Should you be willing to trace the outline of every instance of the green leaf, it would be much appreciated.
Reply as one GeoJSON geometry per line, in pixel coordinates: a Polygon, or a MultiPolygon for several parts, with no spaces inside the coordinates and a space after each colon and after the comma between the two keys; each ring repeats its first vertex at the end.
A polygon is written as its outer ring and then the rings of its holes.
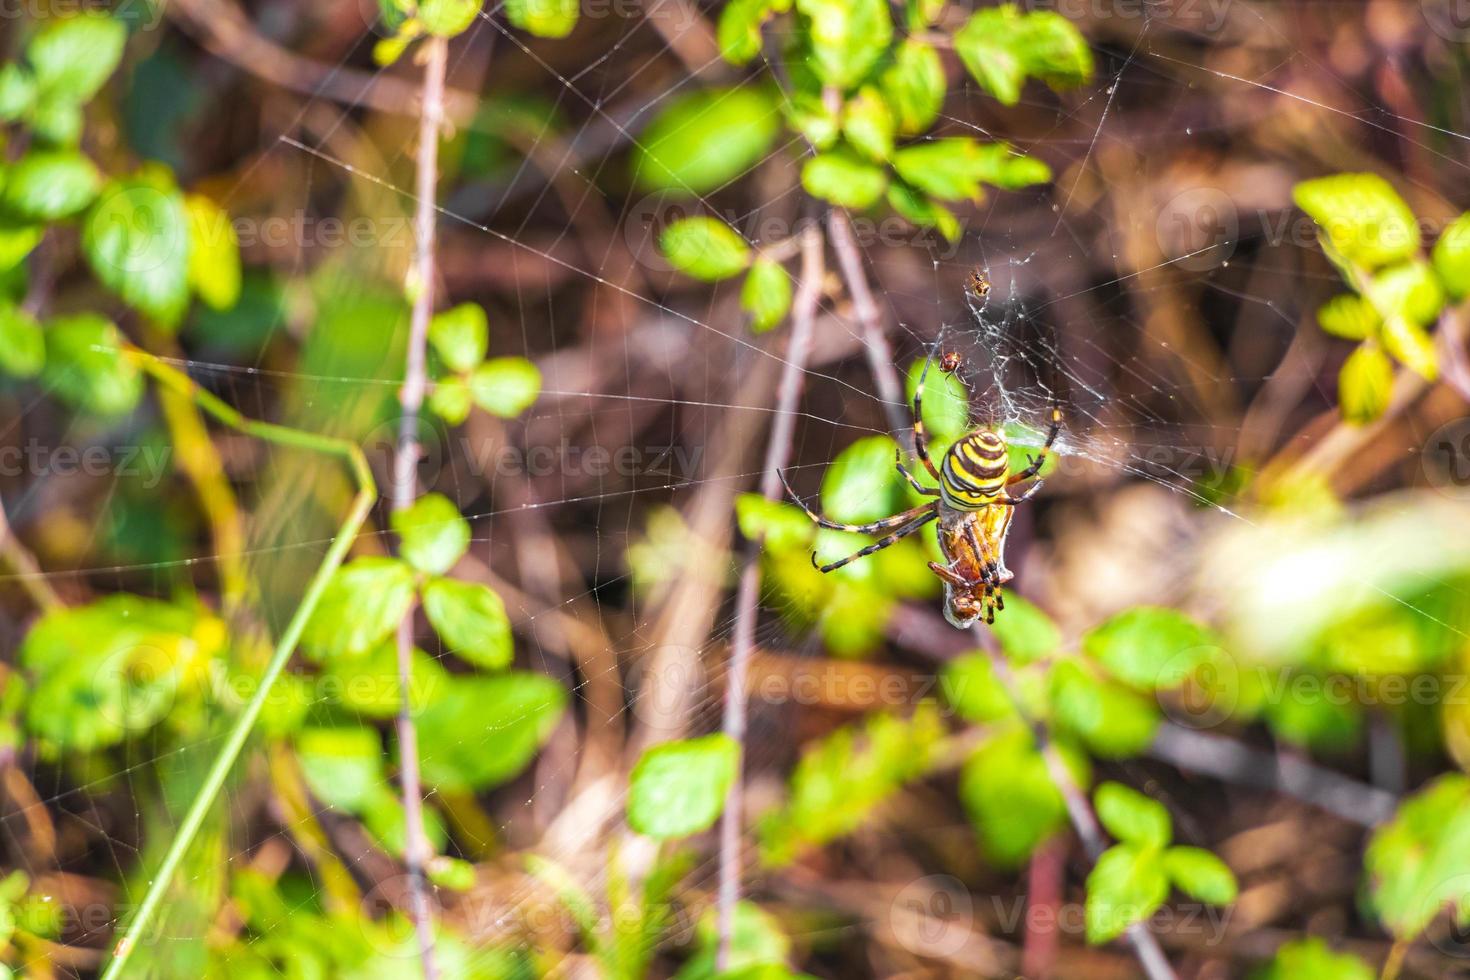
{"type": "Polygon", "coordinates": [[[43,225],[13,224],[0,217],[0,272],[9,272],[31,253],[43,238],[46,229],[43,225]]]}
{"type": "Polygon", "coordinates": [[[717,28],[717,39],[722,56],[731,64],[742,65],[749,63],[760,53],[762,43],[761,30],[764,23],[773,13],[789,10],[791,0],[732,0],[722,8],[717,28]]]}
{"type": "Polygon", "coordinates": [[[1432,323],[1437,319],[1445,304],[1445,295],[1431,267],[1418,259],[1389,267],[1378,274],[1368,283],[1368,293],[1376,309],[1386,318],[1400,318],[1421,326],[1432,323]]]}
{"type": "Polygon", "coordinates": [[[806,19],[807,35],[812,55],[811,67],[822,82],[844,91],[853,87],[865,77],[887,50],[893,34],[893,25],[886,0],[796,0],[796,8],[806,19]]]}
{"type": "Polygon", "coordinates": [[[1432,263],[1446,290],[1457,301],[1470,294],[1470,212],[1466,212],[1449,224],[1436,243],[1432,252],[1432,263]]]}
{"type": "Polygon", "coordinates": [[[1419,234],[1413,213],[1389,183],[1375,174],[1349,173],[1320,178],[1297,184],[1293,193],[1294,201],[1323,229],[1332,248],[1347,261],[1371,270],[1412,256],[1419,248],[1419,234]]]}
{"type": "Polygon", "coordinates": [[[982,181],[1008,190],[1051,180],[1050,169],[1040,160],[1015,154],[1005,143],[981,143],[965,136],[935,140],[901,148],[893,156],[894,169],[907,183],[924,192],[945,200],[968,199],[978,201],[983,198],[982,181]]]}
{"type": "Polygon", "coordinates": [[[1084,84],[1093,74],[1093,59],[1085,40],[1069,21],[1052,11],[1036,11],[1023,14],[1013,3],[978,10],[954,36],[954,47],[966,67],[979,84],[1005,105],[1015,105],[1019,100],[1022,87],[1027,77],[1038,78],[1056,90],[1084,84]]]}
{"type": "Polygon", "coordinates": [[[1280,947],[1268,968],[1258,975],[1258,980],[1376,980],[1378,972],[1352,954],[1334,954],[1321,938],[1310,937],[1289,942],[1280,947]]]}
{"type": "Polygon", "coordinates": [[[24,66],[17,62],[8,62],[0,66],[0,122],[13,122],[18,120],[31,110],[36,101],[37,89],[34,75],[24,66]]]}
{"type": "Polygon", "coordinates": [[[1407,320],[1398,317],[1385,321],[1379,335],[1384,348],[1392,357],[1430,382],[1437,379],[1439,371],[1439,353],[1434,340],[1425,329],[1407,320]]]}
{"type": "Polygon", "coordinates": [[[46,349],[43,379],[47,387],[75,406],[98,415],[120,415],[131,411],[143,395],[144,381],[136,366],[120,351],[118,331],[112,322],[96,314],[79,314],[50,320],[44,330],[46,349]]]}
{"type": "Polygon", "coordinates": [[[377,731],[364,727],[307,728],[296,736],[296,754],[308,787],[326,805],[350,813],[357,813],[382,789],[385,777],[383,769],[383,747],[377,731]]]}
{"type": "Polygon", "coordinates": [[[504,782],[521,772],[558,724],[566,706],[567,693],[559,683],[541,674],[510,672],[492,675],[455,678],[440,697],[423,710],[418,719],[422,773],[426,783],[442,792],[476,792],[504,782]]]}
{"type": "Polygon", "coordinates": [[[740,236],[721,221],[705,216],[695,216],[680,220],[668,226],[660,236],[660,247],[672,265],[686,274],[705,281],[716,281],[732,277],[744,271],[751,259],[751,250],[740,236]]]}
{"type": "MultiPolygon", "coordinates": [[[[320,682],[346,710],[366,717],[387,719],[395,716],[402,705],[402,691],[397,670],[397,645],[395,636],[390,635],[361,657],[335,659],[328,664],[320,682]]],[[[449,681],[449,674],[440,663],[416,647],[411,656],[409,683],[410,706],[419,711],[440,695],[449,681]]]]}
{"type": "MultiPolygon", "coordinates": [[[[1281,740],[1304,748],[1343,751],[1356,743],[1362,728],[1361,708],[1356,704],[1332,695],[1333,688],[1325,683],[1317,683],[1308,688],[1293,690],[1288,697],[1269,699],[1264,709],[1271,730],[1281,740]]],[[[1312,680],[1323,681],[1310,675],[1293,675],[1294,679],[1304,676],[1312,680]]]]}
{"type": "Polygon", "coordinates": [[[652,189],[665,189],[700,194],[712,191],[740,176],[765,157],[780,130],[781,116],[779,104],[769,88],[750,85],[700,90],[672,99],[643,132],[634,158],[639,185],[652,189]]]}
{"type": "MultiPolygon", "coordinates": [[[[1062,829],[1067,823],[1066,805],[1028,731],[1017,726],[997,734],[983,742],[967,762],[961,774],[960,796],[988,859],[1003,868],[1021,865],[1041,843],[1062,829]]],[[[1085,787],[1091,779],[1086,759],[1057,742],[1056,747],[1079,785],[1085,787]]]]}
{"type": "Polygon", "coordinates": [[[1050,673],[1048,694],[1057,727],[1077,736],[1096,755],[1103,758],[1128,758],[1142,753],[1153,740],[1161,719],[1158,705],[1155,701],[1112,681],[1099,678],[1077,661],[1065,660],[1054,665],[1050,673]]]}
{"type": "Polygon", "coordinates": [[[902,500],[896,469],[897,445],[890,436],[880,435],[859,439],[841,452],[824,474],[821,497],[824,513],[834,521],[858,523],[885,518],[897,513],[902,500]]]}
{"type": "Polygon", "coordinates": [[[1322,329],[1329,334],[1351,340],[1363,340],[1374,334],[1383,321],[1371,303],[1355,293],[1343,293],[1332,298],[1317,310],[1317,319],[1322,329]]]}
{"type": "Polygon", "coordinates": [[[510,356],[492,359],[480,365],[468,377],[469,396],[482,410],[503,418],[515,418],[531,406],[539,396],[542,380],[540,371],[534,363],[523,357],[510,356]]]}
{"type": "Polygon", "coordinates": [[[509,666],[513,658],[513,639],[510,624],[500,597],[486,585],[435,577],[423,589],[423,602],[426,615],[448,650],[467,662],[488,670],[498,670],[509,666]]]}
{"type": "Polygon", "coordinates": [[[48,97],[34,107],[31,117],[31,128],[39,142],[58,147],[75,147],[80,141],[84,124],[84,116],[81,106],[59,97],[48,97]]]}
{"type": "Polygon", "coordinates": [[[946,700],[964,720],[983,723],[1018,719],[1017,711],[1005,687],[996,676],[989,654],[977,653],[957,658],[946,663],[941,673],[941,688],[946,700]]]}
{"type": "MultiPolygon", "coordinates": [[[[968,391],[960,377],[940,371],[937,355],[916,359],[907,371],[905,399],[911,405],[920,380],[924,378],[925,388],[921,405],[923,422],[931,456],[937,461],[941,456],[935,455],[970,429],[970,411],[968,391]]],[[[928,473],[918,473],[921,479],[928,473]]]]}
{"type": "Polygon", "coordinates": [[[576,25],[579,14],[579,0],[506,0],[506,13],[512,25],[541,38],[561,38],[567,36],[576,25]]]}
{"type": "Polygon", "coordinates": [[[1208,629],[1182,613],[1163,607],[1137,607],[1116,615],[1085,635],[1082,640],[1082,649],[1117,678],[1142,691],[1169,690],[1182,685],[1189,674],[1216,644],[1214,636],[1208,629]]]}
{"type": "Polygon", "coordinates": [[[453,502],[440,493],[427,493],[407,508],[393,512],[390,519],[392,528],[399,538],[401,557],[417,570],[432,575],[439,575],[448,571],[466,552],[470,539],[470,527],[453,502]]]}
{"type": "MultiPolygon", "coordinates": [[[[818,627],[822,641],[832,656],[842,658],[858,658],[870,654],[881,644],[894,604],[889,597],[875,593],[871,587],[858,586],[848,581],[838,583],[821,614],[818,627]]],[[[872,562],[850,566],[838,574],[848,573],[853,577],[876,575],[878,559],[875,555],[872,562]]],[[[818,551],[825,562],[841,556],[823,550],[819,544],[818,551]]]]}
{"type": "Polygon", "coordinates": [[[899,134],[910,136],[924,132],[936,121],[943,103],[947,82],[939,54],[932,46],[909,38],[897,47],[893,62],[884,72],[880,86],[892,110],[899,134]]]}
{"type": "Polygon", "coordinates": [[[101,186],[102,177],[96,166],[89,158],[75,151],[57,150],[31,152],[5,170],[3,189],[0,193],[0,204],[8,214],[23,221],[47,222],[60,220],[77,214],[94,200],[101,186]]]}
{"type": "MultiPolygon", "coordinates": [[[[405,809],[397,794],[385,784],[379,784],[378,791],[365,801],[361,809],[361,818],[364,826],[388,853],[398,857],[403,856],[407,839],[405,809]]],[[[432,852],[437,852],[445,844],[446,834],[436,809],[425,807],[422,811],[424,835],[432,852]]],[[[434,857],[430,863],[430,868],[437,867],[444,858],[434,857]]]]}
{"type": "Polygon", "coordinates": [[[450,376],[436,380],[428,395],[427,404],[429,409],[450,425],[458,425],[467,418],[473,404],[468,383],[464,378],[457,376],[450,376]]]}
{"type": "Polygon", "coordinates": [[[432,316],[428,329],[428,339],[437,354],[448,368],[457,373],[469,373],[485,359],[488,346],[488,321],[484,310],[479,304],[467,302],[432,316]]]}
{"type": "Polygon", "coordinates": [[[884,161],[892,154],[894,146],[895,120],[888,104],[876,88],[865,85],[859,93],[848,101],[844,109],[842,128],[848,143],[864,155],[876,161],[884,161]]]}
{"type": "Polygon", "coordinates": [[[819,95],[803,92],[795,92],[783,106],[783,112],[790,125],[804,136],[807,141],[818,151],[829,149],[836,141],[840,133],[840,116],[835,107],[828,105],[819,95]]]}
{"type": "Polygon", "coordinates": [[[40,373],[45,363],[45,337],[36,319],[24,310],[9,303],[0,303],[0,370],[13,377],[30,378],[40,373]]]}
{"type": "MultiPolygon", "coordinates": [[[[447,38],[459,35],[474,22],[481,6],[481,0],[418,0],[416,18],[426,32],[435,36],[447,38]]],[[[513,25],[524,28],[525,24],[517,22],[515,14],[511,10],[512,4],[507,3],[507,13],[513,25]]],[[[538,3],[534,0],[526,0],[526,6],[545,7],[545,2],[538,3]]],[[[564,36],[565,32],[543,36],[564,36]]],[[[574,5],[572,17],[574,24],[576,9],[574,5]]]]}
{"type": "Polygon", "coordinates": [[[1156,850],[1137,848],[1131,845],[1121,844],[1109,849],[1098,860],[1086,882],[1087,895],[1085,913],[1087,941],[1092,944],[1106,943],[1120,936],[1130,925],[1148,919],[1168,895],[1169,884],[1156,850]]]}
{"type": "Polygon", "coordinates": [[[631,772],[627,808],[628,823],[639,833],[659,839],[676,839],[704,831],[714,824],[723,809],[725,796],[738,773],[740,758],[740,745],[727,734],[714,734],[702,737],[664,743],[645,752],[631,772]]]}
{"type": "Polygon", "coordinates": [[[753,262],[743,285],[741,295],[741,305],[751,316],[751,329],[758,333],[768,331],[780,323],[790,308],[792,300],[792,285],[790,277],[780,263],[764,258],[758,258],[753,262]]]}
{"type": "Polygon", "coordinates": [[[1238,895],[1238,885],[1234,874],[1226,864],[1210,851],[1201,848],[1180,846],[1169,848],[1164,855],[1165,871],[1177,888],[1199,900],[1214,905],[1229,905],[1238,895]]]}
{"type": "Polygon", "coordinates": [[[241,293],[241,261],[237,237],[229,215],[209,199],[200,195],[187,195],[184,200],[189,229],[190,250],[188,268],[188,280],[195,292],[208,307],[221,311],[233,308],[241,293]]]}
{"type": "Polygon", "coordinates": [[[1012,593],[1007,596],[1005,616],[999,617],[990,628],[1008,659],[1018,663],[1030,663],[1057,651],[1061,644],[1060,630],[1040,608],[1022,597],[1012,593]]]}
{"type": "Polygon", "coordinates": [[[1345,420],[1356,424],[1367,424],[1382,415],[1390,400],[1393,383],[1393,367],[1388,355],[1375,343],[1367,342],[1358,347],[1343,364],[1339,376],[1339,404],[1345,420]]]}
{"type": "Polygon", "coordinates": [[[1447,904],[1457,908],[1457,922],[1465,925],[1470,904],[1470,779],[1458,773],[1439,777],[1401,803],[1394,818],[1373,833],[1364,858],[1371,903],[1386,926],[1398,939],[1407,940],[1418,936],[1447,904]]]}
{"type": "Polygon", "coordinates": [[[39,91],[45,94],[60,96],[78,104],[89,101],[99,90],[118,65],[127,39],[127,28],[122,22],[106,14],[91,12],[47,22],[30,41],[26,49],[27,60],[33,70],[39,91]]]}
{"type": "Polygon", "coordinates": [[[1094,802],[1100,823],[1118,840],[1144,848],[1163,848],[1172,840],[1172,820],[1166,808],[1158,802],[1122,784],[1112,781],[1101,783],[1094,795],[1094,802]]]}
{"type": "Polygon", "coordinates": [[[884,192],[888,181],[887,173],[883,168],[865,161],[844,148],[820,153],[804,162],[801,176],[803,187],[812,195],[843,207],[862,209],[874,204],[884,192]]]}
{"type": "Polygon", "coordinates": [[[364,655],[392,632],[407,613],[414,598],[414,576],[410,567],[401,561],[380,557],[361,557],[340,568],[330,580],[314,613],[303,633],[301,642],[305,650],[318,660],[329,661],[339,657],[364,655]]]}
{"type": "Polygon", "coordinates": [[[169,326],[177,322],[187,304],[189,276],[189,226],[182,196],[174,189],[144,177],[111,182],[87,217],[83,230],[83,249],[96,277],[132,307],[169,326]]]}
{"type": "Polygon", "coordinates": [[[774,551],[803,550],[809,547],[816,531],[816,526],[798,507],[779,501],[771,501],[759,494],[745,493],[736,499],[737,521],[742,534],[748,540],[763,539],[767,548],[774,551]]]}
{"type": "Polygon", "coordinates": [[[918,227],[936,227],[949,242],[958,241],[962,234],[962,229],[958,220],[949,209],[901,182],[890,182],[887,193],[887,200],[897,213],[918,227]]]}

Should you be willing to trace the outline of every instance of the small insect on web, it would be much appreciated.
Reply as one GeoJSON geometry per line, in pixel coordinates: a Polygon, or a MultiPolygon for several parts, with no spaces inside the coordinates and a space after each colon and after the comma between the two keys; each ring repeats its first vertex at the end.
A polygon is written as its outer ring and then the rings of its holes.
{"type": "MultiPolygon", "coordinates": [[[[826,574],[887,547],[937,519],[937,537],[945,562],[929,562],[930,569],[945,583],[945,618],[957,628],[968,628],[983,616],[989,625],[1004,607],[1003,588],[1015,575],[1005,566],[1004,547],[1016,506],[1031,498],[1042,486],[1039,474],[1061,430],[1061,411],[1054,401],[1046,440],[1022,470],[1011,471],[1006,437],[999,427],[984,426],[973,428],[952,443],[937,467],[927,451],[921,404],[932,356],[925,364],[913,396],[912,411],[915,454],[939,485],[926,487],[897,459],[895,467],[916,493],[935,499],[892,517],[865,524],[845,524],[829,520],[809,508],[794,492],[781,473],[787,492],[819,527],[863,534],[888,533],[883,537],[849,557],[824,565],[812,553],[813,564],[826,574]],[[1008,488],[1029,482],[1028,486],[1014,496],[1008,488]]],[[[940,356],[940,370],[947,375],[954,374],[964,361],[962,355],[951,349],[940,356]]],[[[979,271],[971,277],[971,290],[981,297],[989,293],[989,280],[979,271]]]]}

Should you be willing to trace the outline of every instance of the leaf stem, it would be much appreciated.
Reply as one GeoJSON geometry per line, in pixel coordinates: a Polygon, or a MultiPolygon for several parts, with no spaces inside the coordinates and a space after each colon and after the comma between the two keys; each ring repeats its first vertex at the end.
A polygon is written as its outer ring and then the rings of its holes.
{"type": "Polygon", "coordinates": [[[101,975],[102,980],[120,977],[148,928],[180,864],[195,839],[243,749],[275,683],[285,667],[330,578],[340,566],[377,497],[371,472],[359,446],[351,442],[247,418],[180,372],[137,348],[124,348],[124,352],[165,389],[191,397],[208,415],[243,434],[279,445],[337,456],[346,462],[358,487],[351,507],[280,638],[252,696],[233,725],[177,831],[134,916],[101,975]]]}

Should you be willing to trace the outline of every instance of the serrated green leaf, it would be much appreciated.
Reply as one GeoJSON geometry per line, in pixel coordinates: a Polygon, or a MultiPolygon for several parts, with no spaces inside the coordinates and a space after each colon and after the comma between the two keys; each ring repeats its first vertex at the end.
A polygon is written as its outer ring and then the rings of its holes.
{"type": "Polygon", "coordinates": [[[113,322],[94,314],[79,314],[50,320],[43,331],[46,344],[45,364],[42,376],[46,386],[76,407],[101,415],[120,415],[132,411],[142,396],[145,382],[135,364],[124,356],[120,349],[120,336],[113,322]]]}
{"type": "Polygon", "coordinates": [[[401,557],[417,570],[432,575],[440,575],[448,571],[467,550],[470,538],[470,527],[453,502],[440,493],[428,493],[418,498],[407,508],[392,512],[390,520],[392,529],[398,535],[401,557]]]}
{"type": "Polygon", "coordinates": [[[1400,318],[1413,324],[1423,326],[1436,320],[1444,306],[1445,296],[1437,278],[1429,265],[1420,259],[1391,266],[1379,273],[1368,283],[1368,293],[1376,309],[1387,319],[1400,318]]]}
{"type": "Polygon", "coordinates": [[[899,181],[890,182],[887,194],[888,202],[896,212],[917,226],[937,228],[947,241],[955,242],[962,236],[962,229],[958,220],[949,209],[899,181]]]}
{"type": "Polygon", "coordinates": [[[1112,675],[1140,690],[1149,691],[1177,688],[1216,644],[1214,635],[1206,628],[1181,612],[1161,607],[1137,607],[1114,616],[1085,635],[1081,645],[1087,654],[1107,668],[1112,675]]]}
{"type": "Polygon", "coordinates": [[[73,216],[88,206],[96,197],[103,181],[100,172],[90,159],[75,151],[53,150],[30,153],[5,169],[3,188],[0,192],[0,204],[8,215],[23,222],[50,222],[73,216]]]}
{"type": "Polygon", "coordinates": [[[498,670],[509,666],[513,659],[514,651],[511,627],[501,599],[493,590],[483,584],[436,578],[425,585],[423,595],[425,614],[450,652],[469,663],[487,670],[498,670]]]}
{"type": "Polygon", "coordinates": [[[1012,3],[978,10],[954,36],[954,47],[966,67],[979,84],[1005,105],[1015,105],[1019,100],[1022,87],[1028,77],[1039,79],[1055,89],[1072,87],[1090,80],[1093,70],[1093,59],[1085,40],[1071,23],[1053,11],[1022,12],[1012,3]]]}
{"type": "Polygon", "coordinates": [[[458,425],[467,418],[473,403],[467,381],[459,376],[450,376],[436,381],[430,391],[427,400],[427,405],[430,410],[450,425],[458,425]]]}
{"type": "Polygon", "coordinates": [[[1446,290],[1454,299],[1459,300],[1470,294],[1470,212],[1461,215],[1448,225],[1436,243],[1432,252],[1433,265],[1446,290]]]}
{"type": "Polygon", "coordinates": [[[1169,884],[1156,851],[1121,844],[1107,850],[1099,859],[1087,879],[1087,895],[1085,913],[1087,942],[1094,945],[1108,942],[1123,934],[1130,925],[1146,920],[1162,903],[1168,894],[1169,884]]]}
{"type": "Polygon", "coordinates": [[[45,363],[45,338],[38,322],[26,311],[10,303],[0,303],[0,370],[13,377],[30,378],[40,373],[45,363]]]}
{"type": "Polygon", "coordinates": [[[184,202],[188,222],[190,247],[188,267],[188,280],[195,292],[208,307],[222,311],[233,307],[239,298],[241,289],[241,261],[237,237],[229,215],[209,199],[200,195],[187,195],[184,202]]]}
{"type": "Polygon", "coordinates": [[[823,512],[834,521],[858,523],[886,518],[898,512],[902,499],[895,466],[897,445],[890,436],[880,435],[860,439],[842,451],[824,474],[821,493],[823,512]]]}
{"type": "Polygon", "coordinates": [[[1157,849],[1168,845],[1172,838],[1172,820],[1166,808],[1158,802],[1122,784],[1115,782],[1105,782],[1099,786],[1094,795],[1094,803],[1099,820],[1114,838],[1137,846],[1141,849],[1157,849]]]}
{"type": "Polygon", "coordinates": [[[865,86],[844,106],[842,130],[849,144],[863,154],[876,161],[884,161],[892,154],[894,146],[895,120],[887,102],[874,86],[865,86]]]}
{"type": "Polygon", "coordinates": [[[86,102],[96,94],[118,65],[127,39],[127,28],[122,22],[104,13],[89,12],[74,16],[48,21],[29,42],[26,49],[27,60],[34,73],[39,91],[44,94],[62,96],[76,103],[86,102]]]}
{"type": "Polygon", "coordinates": [[[539,368],[527,358],[511,356],[492,359],[483,363],[472,371],[467,381],[470,397],[482,410],[503,418],[515,418],[527,410],[540,395],[542,378],[539,368]]]}
{"type": "Polygon", "coordinates": [[[762,43],[761,30],[764,23],[774,13],[789,9],[790,0],[732,0],[722,8],[717,27],[717,40],[722,56],[731,64],[744,65],[753,60],[760,52],[762,43]]]}
{"type": "Polygon", "coordinates": [[[637,178],[642,187],[700,194],[715,190],[736,178],[764,158],[780,130],[781,114],[778,101],[767,87],[749,85],[696,91],[671,100],[642,133],[635,159],[637,178]]]}
{"type": "Polygon", "coordinates": [[[935,140],[904,147],[894,153],[893,162],[895,170],[907,183],[924,192],[945,200],[969,199],[977,201],[983,198],[982,182],[1009,189],[1045,182],[1051,179],[1049,168],[1039,160],[1015,154],[1005,143],[981,143],[965,136],[935,140]]]}
{"type": "Polygon", "coordinates": [[[1323,230],[1332,248],[1347,261],[1371,270],[1412,256],[1419,248],[1419,234],[1413,213],[1389,183],[1374,173],[1349,173],[1314,179],[1295,185],[1293,199],[1323,230]]]}
{"type": "MultiPolygon", "coordinates": [[[[353,713],[374,719],[387,719],[395,716],[402,705],[402,689],[399,682],[396,637],[391,635],[362,656],[332,660],[321,677],[321,684],[342,707],[353,713]]],[[[412,652],[409,681],[410,705],[417,711],[433,701],[449,682],[449,674],[439,662],[416,647],[412,652]]]]}
{"type": "Polygon", "coordinates": [[[1235,876],[1228,866],[1214,854],[1202,848],[1180,846],[1169,848],[1164,855],[1165,870],[1174,885],[1182,891],[1199,900],[1210,904],[1227,905],[1234,901],[1238,894],[1238,886],[1235,876]]]}
{"type": "Polygon", "coordinates": [[[893,62],[883,73],[880,87],[893,111],[898,133],[910,136],[924,132],[935,122],[942,106],[947,83],[939,53],[928,44],[910,38],[896,48],[893,62]]]}
{"type": "Polygon", "coordinates": [[[716,281],[732,277],[744,271],[751,259],[751,249],[740,236],[721,221],[705,216],[695,216],[680,220],[668,226],[660,237],[660,248],[673,266],[688,275],[706,281],[716,281]]]}
{"type": "Polygon", "coordinates": [[[329,582],[302,636],[302,647],[317,660],[329,661],[338,657],[363,655],[389,635],[408,612],[414,596],[414,578],[412,570],[403,562],[383,557],[361,557],[340,568],[329,582]]]}
{"type": "Polygon", "coordinates": [[[751,316],[751,329],[758,333],[768,331],[780,323],[790,309],[793,289],[791,279],[781,264],[770,259],[758,258],[753,262],[743,285],[741,295],[741,305],[751,316]]]}
{"type": "Polygon", "coordinates": [[[887,186],[888,178],[885,169],[866,161],[846,149],[838,149],[818,154],[804,162],[801,178],[803,186],[809,193],[839,206],[857,209],[867,208],[878,200],[887,186]]]}
{"type": "Polygon", "coordinates": [[[556,727],[565,711],[567,696],[565,689],[549,676],[525,672],[454,678],[442,695],[425,708],[417,720],[422,771],[425,782],[443,792],[476,792],[504,782],[521,772],[556,727]]]}
{"type": "Polygon", "coordinates": [[[350,813],[358,813],[383,787],[385,777],[383,766],[384,750],[377,732],[367,727],[342,727],[338,728],[307,728],[296,736],[296,756],[307,784],[315,796],[328,806],[350,813]]]}
{"type": "Polygon", "coordinates": [[[1402,802],[1393,819],[1375,831],[1363,859],[1373,908],[1391,932],[1402,941],[1419,935],[1448,904],[1458,909],[1457,920],[1463,924],[1470,897],[1470,780],[1459,773],[1439,777],[1402,802]]]}
{"type": "Polygon", "coordinates": [[[740,744],[724,733],[665,743],[645,751],[630,775],[627,812],[628,823],[639,833],[659,839],[676,839],[698,833],[711,827],[722,812],[726,794],[737,775],[740,759],[740,744]]]}
{"type": "Polygon", "coordinates": [[[1332,298],[1317,310],[1317,319],[1322,329],[1329,334],[1351,340],[1363,340],[1375,333],[1382,321],[1372,304],[1356,293],[1343,293],[1332,298]]]}
{"type": "Polygon", "coordinates": [[[88,215],[83,229],[83,250],[96,277],[130,305],[167,326],[175,325],[188,302],[189,224],[181,194],[144,176],[111,182],[88,215]]]}
{"type": "Polygon", "coordinates": [[[434,315],[428,329],[428,339],[437,354],[449,369],[458,373],[469,373],[485,359],[488,346],[488,322],[484,309],[476,303],[464,303],[434,315]]]}
{"type": "Polygon", "coordinates": [[[844,91],[858,85],[888,49],[894,28],[886,0],[796,0],[795,7],[806,19],[807,33],[812,55],[811,67],[822,82],[844,91]]]}
{"type": "MultiPolygon", "coordinates": [[[[965,765],[961,775],[960,796],[988,860],[1004,868],[1022,864],[1042,842],[1061,830],[1067,823],[1066,805],[1028,731],[1023,728],[1010,728],[984,741],[965,765]]],[[[1077,783],[1085,788],[1091,778],[1086,759],[1057,742],[1057,749],[1077,783]]]]}
{"type": "Polygon", "coordinates": [[[561,38],[567,36],[576,25],[579,14],[579,0],[506,0],[507,17],[513,25],[536,36],[546,38],[561,38]]]}
{"type": "Polygon", "coordinates": [[[1368,342],[1359,346],[1347,359],[1340,370],[1338,400],[1344,419],[1355,424],[1367,424],[1382,415],[1390,400],[1393,382],[1393,367],[1388,355],[1376,344],[1368,342]]]}
{"type": "Polygon", "coordinates": [[[1102,758],[1128,758],[1142,753],[1152,741],[1162,718],[1156,702],[1115,682],[1098,677],[1075,661],[1066,660],[1053,665],[1049,677],[1049,698],[1056,727],[1079,738],[1096,755],[1102,758]]]}

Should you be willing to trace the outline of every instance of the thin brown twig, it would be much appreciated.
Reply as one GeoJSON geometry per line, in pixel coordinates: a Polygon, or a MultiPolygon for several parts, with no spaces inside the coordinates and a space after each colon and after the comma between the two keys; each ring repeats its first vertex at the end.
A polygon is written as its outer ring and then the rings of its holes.
{"type": "Polygon", "coordinates": [[[892,350],[883,331],[882,315],[870,288],[850,221],[844,209],[835,208],[830,212],[828,221],[832,246],[853,304],[853,309],[862,330],[865,351],[890,430],[897,435],[911,426],[904,410],[903,386],[894,365],[892,350]]]}
{"type": "MultiPolygon", "coordinates": [[[[764,462],[760,491],[767,500],[777,500],[781,493],[779,471],[784,468],[790,456],[806,364],[812,345],[812,335],[824,271],[822,235],[814,225],[804,231],[801,243],[802,265],[799,287],[793,301],[790,336],[778,392],[777,411],[764,462]]],[[[737,595],[732,647],[724,697],[723,731],[743,748],[746,731],[746,679],[754,647],[754,625],[759,586],[759,557],[761,540],[747,540],[737,595]]],[[[721,821],[719,861],[717,969],[724,970],[728,966],[736,905],[740,891],[743,783],[739,772],[728,790],[721,821]]]]}
{"type": "MultiPolygon", "coordinates": [[[[416,467],[419,459],[418,418],[426,392],[426,346],[428,329],[434,306],[435,247],[438,146],[444,119],[444,95],[447,64],[447,40],[435,36],[424,44],[424,96],[419,129],[417,155],[415,228],[416,249],[412,275],[413,307],[405,363],[405,378],[400,393],[401,413],[390,501],[394,512],[411,507],[417,495],[416,467]]],[[[404,801],[406,838],[404,849],[411,909],[425,980],[437,979],[430,905],[424,871],[430,853],[424,830],[417,736],[410,700],[413,641],[413,610],[408,611],[397,629],[397,668],[400,697],[396,728],[400,751],[400,783],[404,801]]]]}
{"type": "Polygon", "coordinates": [[[35,558],[14,533],[4,509],[0,505],[0,554],[15,572],[15,580],[42,612],[64,605],[63,601],[47,580],[35,558]]]}

